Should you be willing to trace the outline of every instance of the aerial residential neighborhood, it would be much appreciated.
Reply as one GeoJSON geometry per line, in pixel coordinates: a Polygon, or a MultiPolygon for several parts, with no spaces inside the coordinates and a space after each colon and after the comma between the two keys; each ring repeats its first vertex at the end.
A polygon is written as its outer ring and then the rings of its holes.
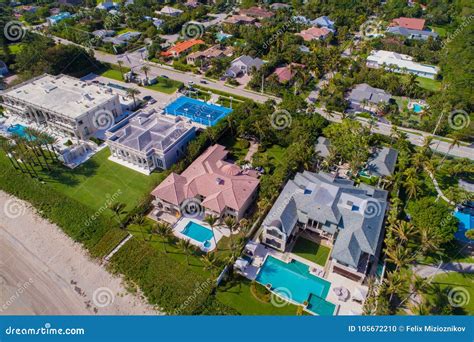
{"type": "Polygon", "coordinates": [[[174,1],[25,0],[0,3],[2,34],[0,57],[0,315],[72,315],[313,316],[474,316],[474,5],[466,1],[347,0],[274,2],[262,1],[174,1]]]}

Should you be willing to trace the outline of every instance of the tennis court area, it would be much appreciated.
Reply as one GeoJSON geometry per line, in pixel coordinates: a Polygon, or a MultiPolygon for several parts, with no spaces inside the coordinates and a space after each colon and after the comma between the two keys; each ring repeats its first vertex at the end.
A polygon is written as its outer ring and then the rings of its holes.
{"type": "Polygon", "coordinates": [[[214,126],[218,121],[232,112],[232,109],[212,104],[208,104],[202,101],[184,96],[182,96],[165,107],[165,113],[170,115],[181,116],[191,119],[194,122],[207,126],[214,126]]]}

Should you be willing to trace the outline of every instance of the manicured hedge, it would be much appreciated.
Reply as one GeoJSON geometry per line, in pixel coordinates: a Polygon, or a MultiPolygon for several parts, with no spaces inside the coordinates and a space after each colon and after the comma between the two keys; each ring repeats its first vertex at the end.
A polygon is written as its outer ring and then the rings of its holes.
{"type": "Polygon", "coordinates": [[[111,258],[109,265],[113,271],[123,274],[127,280],[137,284],[148,299],[150,303],[156,305],[169,314],[175,314],[184,315],[196,313],[211,293],[213,281],[200,274],[190,271],[188,267],[158,251],[148,243],[132,238],[111,258]]]}

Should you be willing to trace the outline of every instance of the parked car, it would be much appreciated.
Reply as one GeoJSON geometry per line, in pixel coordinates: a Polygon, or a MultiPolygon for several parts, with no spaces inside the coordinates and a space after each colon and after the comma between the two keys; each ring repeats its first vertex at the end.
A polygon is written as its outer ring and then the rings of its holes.
{"type": "Polygon", "coordinates": [[[168,79],[169,77],[165,75],[161,75],[160,77],[168,79]]]}
{"type": "Polygon", "coordinates": [[[149,104],[153,104],[157,102],[154,98],[151,98],[150,102],[149,100],[149,104]]]}
{"type": "Polygon", "coordinates": [[[205,80],[200,80],[200,83],[205,84],[209,83],[205,80]]]}
{"type": "Polygon", "coordinates": [[[145,101],[149,101],[154,98],[151,97],[153,96],[146,95],[148,96],[144,96],[143,99],[145,101]]]}

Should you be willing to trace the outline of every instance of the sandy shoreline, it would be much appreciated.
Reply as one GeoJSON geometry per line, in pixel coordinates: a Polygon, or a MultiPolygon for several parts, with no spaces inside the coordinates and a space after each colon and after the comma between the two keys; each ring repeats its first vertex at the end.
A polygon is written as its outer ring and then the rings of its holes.
{"type": "Polygon", "coordinates": [[[106,315],[147,315],[160,314],[137,295],[133,295],[127,292],[120,278],[111,274],[95,260],[91,259],[81,245],[73,241],[58,227],[41,218],[29,204],[0,191],[0,315],[89,315],[93,314],[106,315]]]}

